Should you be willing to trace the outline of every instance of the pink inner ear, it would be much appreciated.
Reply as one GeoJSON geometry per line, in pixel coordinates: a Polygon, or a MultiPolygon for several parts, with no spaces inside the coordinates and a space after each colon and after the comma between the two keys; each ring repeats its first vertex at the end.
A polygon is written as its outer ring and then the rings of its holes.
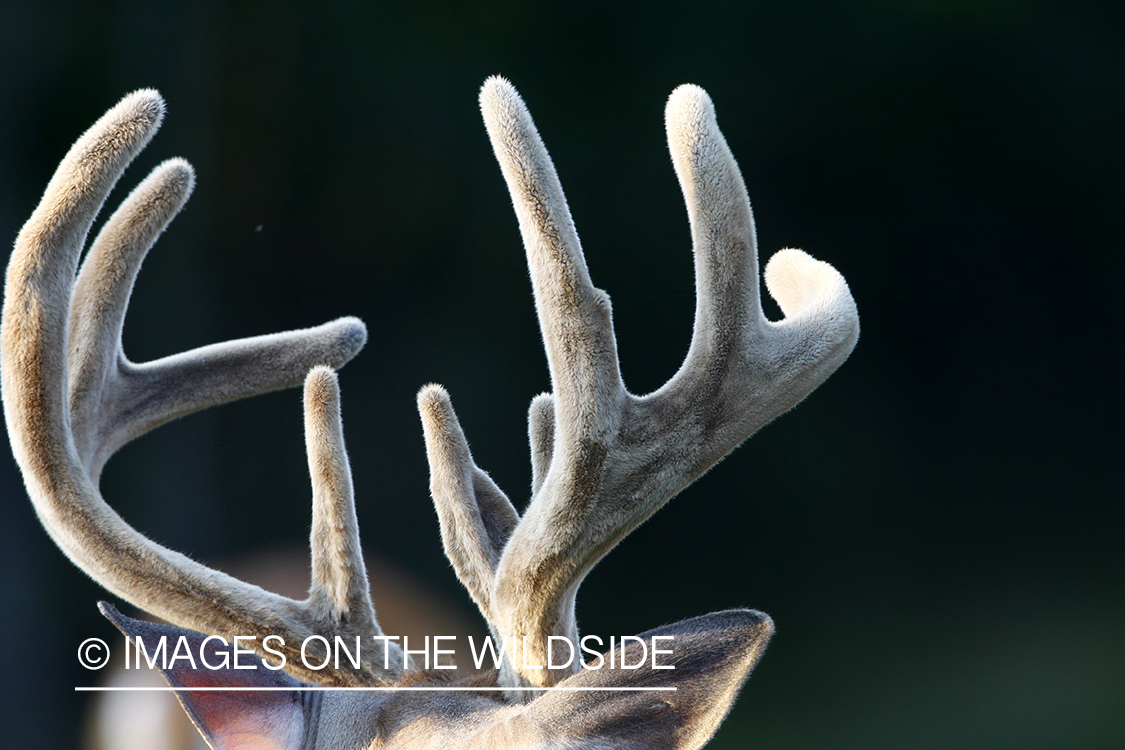
{"type": "Polygon", "coordinates": [[[280,681],[276,673],[268,672],[259,664],[257,670],[176,670],[168,676],[175,685],[185,687],[231,687],[232,691],[212,692],[185,692],[176,694],[196,725],[218,750],[298,750],[302,747],[305,731],[305,718],[300,691],[239,692],[238,687],[276,687],[280,681]]]}
{"type": "MultiPolygon", "coordinates": [[[[301,684],[283,672],[268,669],[258,657],[249,657],[255,669],[235,669],[228,667],[213,670],[190,668],[184,660],[176,660],[163,672],[173,687],[198,688],[230,688],[222,691],[185,691],[176,695],[199,730],[217,750],[299,750],[303,747],[306,721],[301,691],[277,688],[298,688],[301,684]],[[238,690],[241,688],[275,688],[268,691],[238,690]]],[[[204,642],[202,635],[187,632],[187,639],[194,642],[193,651],[209,651],[208,660],[216,664],[219,660],[212,650],[218,646],[215,640],[204,642]]]]}
{"type": "Polygon", "coordinates": [[[300,750],[303,744],[305,723],[300,704],[293,693],[262,693],[209,692],[180,694],[181,700],[202,732],[218,750],[300,750]]]}
{"type": "Polygon", "coordinates": [[[300,682],[282,671],[268,669],[261,659],[253,655],[243,656],[242,664],[247,668],[235,669],[218,649],[227,645],[220,639],[165,624],[145,622],[123,616],[110,605],[99,603],[100,610],[130,638],[145,638],[150,645],[166,638],[174,644],[186,643],[188,653],[201,655],[204,664],[225,664],[217,669],[200,668],[193,659],[175,658],[161,671],[173,688],[228,688],[222,691],[176,692],[177,697],[199,730],[216,750],[302,750],[306,728],[306,719],[300,682]],[[268,691],[251,691],[244,688],[275,688],[268,691]]]}

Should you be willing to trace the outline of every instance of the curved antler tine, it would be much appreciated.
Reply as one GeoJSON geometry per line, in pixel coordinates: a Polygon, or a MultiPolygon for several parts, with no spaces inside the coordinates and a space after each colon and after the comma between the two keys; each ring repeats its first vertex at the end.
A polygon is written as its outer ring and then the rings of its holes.
{"type": "Polygon", "coordinates": [[[21,242],[29,254],[51,249],[68,253],[75,264],[90,227],[106,198],[127,166],[145,146],[159,128],[165,111],[164,101],[156,90],[142,89],[128,95],[96,121],[75,143],[61,162],[45,191],[40,203],[21,231],[21,242]]]}
{"type": "Polygon", "coordinates": [[[848,357],[859,337],[859,319],[857,307],[844,277],[828,263],[817,260],[800,250],[789,248],[775,253],[767,264],[765,278],[767,289],[786,317],[781,321],[769,325],[772,350],[786,377],[799,377],[808,384],[806,394],[826,378],[848,357]]]}
{"type": "MultiPolygon", "coordinates": [[[[574,416],[587,425],[605,425],[609,421],[602,412],[624,394],[618,365],[608,297],[591,283],[579,241],[557,173],[521,97],[507,80],[492,76],[482,87],[480,101],[485,123],[513,201],[527,253],[555,397],[568,406],[559,412],[574,416]]],[[[569,423],[562,426],[569,431],[580,427],[569,423]]]]}
{"type": "MultiPolygon", "coordinates": [[[[304,397],[306,446],[313,491],[313,519],[310,539],[312,575],[309,603],[317,622],[330,623],[366,640],[382,635],[370,596],[370,590],[361,547],[350,468],[344,441],[337,376],[330,368],[321,366],[311,370],[305,380],[304,397]]],[[[376,649],[388,648],[391,652],[387,660],[381,652],[374,661],[375,664],[388,663],[397,671],[403,668],[403,655],[397,645],[376,639],[376,649]]]]}
{"type": "MultiPolygon", "coordinates": [[[[130,94],[95,122],[67,153],[49,183],[40,202],[18,236],[7,274],[7,294],[19,297],[7,299],[4,348],[13,358],[8,367],[24,372],[30,367],[43,374],[39,382],[50,388],[65,388],[66,362],[56,353],[65,351],[71,287],[81,249],[91,225],[109,193],[124,170],[160,127],[165,107],[157,91],[145,89],[130,94]]],[[[50,396],[40,399],[43,408],[66,408],[66,399],[50,396]]]]}
{"type": "Polygon", "coordinates": [[[345,317],[315,327],[240,339],[205,346],[142,364],[127,363],[122,369],[118,398],[121,407],[112,413],[101,427],[101,445],[89,462],[92,475],[96,478],[104,464],[121,446],[153,429],[174,419],[212,406],[301,384],[310,369],[320,365],[337,368],[351,360],[364,346],[367,336],[365,324],[356,317],[345,317]]]}
{"type": "Polygon", "coordinates": [[[518,513],[507,498],[486,473],[475,466],[468,444],[451,404],[448,394],[441,386],[430,384],[421,389],[417,399],[424,432],[431,479],[431,493],[438,514],[445,554],[481,612],[492,626],[494,619],[492,592],[494,574],[503,549],[518,522],[518,513]]]}
{"type": "Polygon", "coordinates": [[[755,228],[750,204],[740,170],[718,126],[712,101],[705,91],[698,86],[687,84],[676,88],[669,98],[666,108],[666,131],[673,162],[687,206],[692,232],[697,290],[695,324],[688,361],[740,351],[746,334],[764,322],[760,306],[755,228]]]}
{"type": "Polygon", "coordinates": [[[170,159],[157,167],[127,198],[102,228],[81,266],[71,299],[69,352],[70,404],[79,455],[88,459],[89,436],[83,427],[91,424],[92,412],[98,408],[102,388],[110,369],[118,365],[122,356],[120,339],[127,306],[137,274],[145,256],[159,236],[187,201],[194,186],[194,170],[183,159],[170,159]]]}

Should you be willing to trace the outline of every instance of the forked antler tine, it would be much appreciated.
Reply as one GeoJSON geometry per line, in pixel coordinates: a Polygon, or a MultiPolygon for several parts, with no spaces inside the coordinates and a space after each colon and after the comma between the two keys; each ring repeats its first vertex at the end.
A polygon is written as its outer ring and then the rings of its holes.
{"type": "Polygon", "coordinates": [[[311,367],[326,363],[335,367],[343,366],[363,346],[367,335],[361,320],[347,317],[318,327],[220,343],[140,365],[129,362],[120,345],[122,326],[136,276],[147,252],[190,195],[195,180],[191,166],[181,159],[171,159],[158,166],[127,198],[101,229],[80,269],[71,300],[69,356],[71,419],[77,449],[95,484],[107,459],[126,443],[168,421],[214,405],[300,384],[311,367]],[[110,394],[116,406],[112,411],[99,409],[105,396],[110,394]]]}
{"type": "MultiPolygon", "coordinates": [[[[310,366],[345,363],[364,344],[365,330],[357,319],[344,319],[313,329],[218,344],[135,367],[120,354],[121,321],[137,269],[146,250],[190,192],[190,168],[178,160],[164,164],[129,197],[99,237],[74,290],[77,261],[90,224],[121,171],[152,135],[163,113],[163,102],[155,91],[139,91],[127,97],[90,128],[65,157],[33,215],[20,233],[8,270],[0,350],[5,414],[11,441],[35,508],[48,532],[70,559],[113,593],[172,623],[209,634],[257,636],[259,649],[266,634],[284,638],[291,673],[311,682],[359,685],[379,681],[383,662],[354,669],[344,665],[332,672],[303,669],[299,659],[299,646],[308,635],[367,635],[378,632],[370,608],[357,591],[354,530],[344,524],[318,543],[321,561],[347,548],[346,561],[318,579],[318,586],[333,588],[328,617],[307,602],[296,602],[227,576],[146,539],[116,514],[99,495],[96,482],[102,464],[124,441],[176,416],[213,404],[299,382],[310,366]],[[68,349],[68,320],[76,335],[90,340],[68,349]],[[67,383],[70,358],[76,376],[67,383]],[[73,419],[69,407],[72,396],[77,406],[73,419]]],[[[343,459],[342,444],[318,414],[338,415],[338,407],[325,406],[312,420],[317,456],[329,452],[343,459]]],[[[340,517],[340,479],[320,474],[318,485],[332,484],[337,492],[322,492],[321,515],[340,517]]],[[[314,384],[314,394],[326,389],[314,384]]]]}
{"type": "Polygon", "coordinates": [[[858,339],[858,314],[845,280],[834,268],[792,248],[777,253],[767,266],[766,285],[787,318],[774,324],[767,320],[761,308],[754,222],[740,171],[719,129],[710,97],[698,86],[684,85],[673,91],[666,108],[666,125],[670,150],[691,220],[697,284],[696,318],[690,350],[680,371],[646,403],[649,414],[676,413],[690,400],[707,399],[718,417],[699,454],[706,468],[771,419],[796,405],[844,361],[858,339]],[[713,377],[719,372],[728,373],[724,380],[713,377]],[[667,408],[675,401],[680,408],[667,408]]]}
{"type": "Polygon", "coordinates": [[[106,223],[93,243],[80,269],[71,298],[69,342],[69,391],[71,414],[77,450],[85,462],[93,457],[92,443],[101,442],[93,432],[101,428],[94,416],[101,404],[101,397],[112,368],[117,367],[122,356],[120,340],[126,310],[137,273],[145,256],[158,237],[185,204],[194,186],[194,171],[183,159],[171,159],[158,166],[125,200],[106,223]]]}
{"type": "Polygon", "coordinates": [[[492,593],[495,569],[505,546],[518,522],[518,514],[508,499],[487,474],[475,465],[466,439],[445,390],[431,383],[418,393],[418,407],[422,420],[431,478],[431,492],[438,515],[445,553],[456,573],[491,627],[494,620],[492,593]]]}
{"type": "MultiPolygon", "coordinates": [[[[522,605],[526,601],[505,585],[498,571],[502,561],[511,558],[515,534],[532,535],[533,544],[519,545],[522,552],[535,556],[538,549],[534,532],[529,532],[510,502],[489,476],[474,464],[468,444],[446,392],[442,387],[432,384],[423,388],[418,395],[418,407],[422,420],[431,479],[430,489],[438,514],[445,554],[489,625],[494,636],[503,643],[514,636],[529,634],[537,638],[542,629],[534,625],[523,628],[512,625],[512,598],[522,605]]],[[[529,415],[535,485],[541,484],[551,461],[553,438],[553,413],[551,396],[544,394],[533,400],[529,415]]],[[[520,644],[508,642],[500,677],[500,685],[546,684],[542,673],[526,679],[513,665],[514,654],[507,649],[518,649],[520,644]]],[[[518,578],[524,586],[545,589],[544,597],[555,594],[554,582],[558,572],[550,571],[551,580],[540,578],[533,573],[518,578]]],[[[530,609],[538,616],[549,608],[532,595],[530,609]]],[[[532,697],[527,693],[509,696],[515,701],[532,697]]],[[[534,617],[520,617],[520,609],[515,616],[516,622],[527,622],[534,617]]],[[[573,620],[566,621],[567,635],[573,631],[573,620]]],[[[566,538],[569,528],[563,528],[559,535],[566,538]]]]}
{"type": "Polygon", "coordinates": [[[769,421],[796,405],[821,383],[848,357],[858,338],[858,314],[845,280],[836,270],[798,250],[786,249],[773,256],[765,272],[767,287],[784,311],[784,321],[768,322],[761,308],[756,241],[752,212],[740,171],[718,126],[710,97],[698,86],[684,85],[672,92],[665,111],[669,147],[691,221],[697,290],[696,316],[690,349],[681,368],[665,386],[642,400],[637,416],[651,434],[678,434],[691,450],[674,450],[678,457],[664,464],[670,480],[665,490],[670,498],[769,421]]]}
{"type": "Polygon", "coordinates": [[[784,251],[766,273],[769,289],[782,300],[787,319],[771,324],[761,311],[753,217],[739,169],[718,127],[709,97],[696,86],[680,87],[670,97],[667,114],[669,144],[691,220],[697,279],[696,319],[691,347],[682,367],[664,387],[644,398],[629,395],[621,382],[607,297],[591,285],[557,176],[522,101],[505,80],[493,78],[482,89],[482,111],[518,215],[531,269],[541,327],[551,369],[553,393],[534,402],[529,417],[533,470],[533,497],[497,566],[492,611],[498,629],[508,638],[503,684],[554,684],[569,671],[524,669],[523,664],[543,664],[551,635],[576,637],[573,608],[576,590],[587,573],[617,542],[766,422],[799,402],[846,358],[858,335],[858,318],[843,278],[830,267],[796,251],[784,251]]]}
{"type": "Polygon", "coordinates": [[[571,418],[585,426],[608,426],[624,392],[620,376],[608,297],[592,285],[578,238],[558,176],[547,151],[520,96],[507,80],[492,76],[483,85],[479,99],[486,127],[511,195],[525,245],[552,382],[552,391],[561,416],[568,418],[558,426],[562,430],[582,429],[570,423],[571,418]]]}
{"type": "MultiPolygon", "coordinates": [[[[74,274],[84,240],[96,216],[121,173],[157,130],[164,115],[164,103],[154,90],[140,90],[128,96],[110,110],[75,143],[59,165],[40,202],[18,236],[7,276],[4,328],[5,332],[4,351],[7,356],[4,378],[15,388],[16,377],[25,382],[25,374],[34,372],[37,377],[27,381],[53,391],[38,394],[37,408],[49,410],[40,415],[46,421],[62,425],[65,407],[67,327],[74,274]]],[[[10,390],[5,389],[5,402],[8,407],[10,390]]]]}

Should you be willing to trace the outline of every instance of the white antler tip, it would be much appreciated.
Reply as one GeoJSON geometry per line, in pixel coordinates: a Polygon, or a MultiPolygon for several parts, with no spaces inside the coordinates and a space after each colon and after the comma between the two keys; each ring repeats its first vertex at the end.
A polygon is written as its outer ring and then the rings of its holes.
{"type": "Polygon", "coordinates": [[[459,424],[448,393],[440,384],[431,383],[426,385],[417,394],[417,404],[427,447],[427,455],[431,465],[431,472],[435,471],[435,466],[442,466],[448,463],[451,449],[458,443],[464,443],[464,438],[461,434],[459,424]]]}
{"type": "Polygon", "coordinates": [[[101,117],[76,141],[60,164],[45,192],[42,202],[25,227],[34,231],[40,226],[40,218],[44,213],[54,216],[52,223],[59,224],[61,216],[69,214],[69,209],[63,209],[73,200],[81,198],[72,208],[78,212],[61,222],[65,225],[73,221],[80,225],[91,222],[105,197],[125,167],[148,142],[159,128],[165,112],[165,104],[158,92],[152,89],[142,89],[127,95],[101,117]]]}
{"type": "Polygon", "coordinates": [[[156,89],[147,88],[137,90],[126,95],[110,112],[119,113],[127,118],[159,125],[166,111],[165,101],[156,89]]]}
{"type": "Polygon", "coordinates": [[[164,161],[156,167],[154,171],[167,174],[168,178],[186,185],[194,186],[195,180],[195,171],[191,164],[185,159],[178,157],[174,157],[164,161]]]}
{"type": "Polygon", "coordinates": [[[693,84],[682,84],[674,89],[670,95],[667,105],[669,109],[676,108],[681,108],[685,106],[712,106],[710,98],[706,91],[700,86],[693,84]]]}
{"type": "Polygon", "coordinates": [[[671,94],[667,102],[665,111],[669,132],[672,133],[674,129],[681,132],[697,131],[702,129],[706,123],[715,119],[715,113],[713,103],[705,90],[695,84],[684,84],[677,87],[671,94]]]}
{"type": "Polygon", "coordinates": [[[172,194],[179,196],[180,206],[189,198],[195,187],[195,173],[193,167],[184,159],[178,157],[166,160],[157,166],[153,171],[153,177],[161,182],[162,186],[172,194]]]}
{"type": "Polygon", "coordinates": [[[493,75],[486,79],[481,88],[480,97],[482,101],[487,97],[506,95],[512,95],[516,93],[513,85],[505,77],[498,75],[493,75]]]}
{"type": "Polygon", "coordinates": [[[700,87],[692,84],[685,84],[676,88],[669,97],[665,112],[666,133],[674,165],[679,175],[689,174],[703,144],[709,141],[714,142],[716,137],[720,140],[714,107],[708,93],[700,87]]]}
{"type": "Polygon", "coordinates": [[[140,146],[144,145],[160,127],[166,110],[165,101],[155,89],[140,89],[125,96],[98,121],[88,133],[113,132],[119,138],[136,143],[140,146]]]}
{"type": "Polygon", "coordinates": [[[522,106],[522,100],[515,88],[507,79],[497,75],[489,77],[482,86],[480,91],[479,100],[482,111],[486,116],[516,107],[522,106]]]}
{"type": "Polygon", "coordinates": [[[526,127],[531,122],[524,102],[515,88],[508,80],[500,76],[492,76],[485,81],[481,89],[479,99],[482,115],[491,134],[495,128],[507,129],[526,127]],[[524,119],[528,123],[521,123],[524,119]]]}
{"type": "Polygon", "coordinates": [[[842,287],[846,290],[846,283],[841,274],[829,264],[815,259],[799,249],[787,248],[775,253],[769,261],[765,270],[765,283],[770,294],[781,308],[786,317],[793,315],[810,303],[820,299],[837,297],[842,287]]]}
{"type": "Polygon", "coordinates": [[[532,400],[529,409],[532,412],[540,412],[553,410],[553,395],[549,392],[544,392],[535,396],[532,400]]]}

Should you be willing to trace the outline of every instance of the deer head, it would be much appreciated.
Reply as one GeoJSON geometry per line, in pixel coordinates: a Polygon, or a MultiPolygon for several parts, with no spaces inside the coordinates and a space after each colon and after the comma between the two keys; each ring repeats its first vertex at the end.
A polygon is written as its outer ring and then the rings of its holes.
{"type": "MultiPolygon", "coordinates": [[[[533,496],[522,516],[474,460],[445,390],[430,384],[417,395],[445,552],[502,648],[498,672],[441,692],[400,688],[436,686],[380,629],[369,594],[340,419],[340,397],[334,372],[361,349],[367,334],[359,319],[345,318],[314,328],[228,342],[141,364],[128,361],[121,347],[122,323],[137,271],[146,252],[188,198],[195,180],[190,165],[175,158],[157,167],[107,221],[79,264],[87,233],[114,183],[160,126],[164,102],[150,89],[130,94],[92,126],[68,152],[18,239],[8,271],[2,334],[3,401],[11,443],[37,513],[52,538],[73,562],[116,595],[172,625],[137,622],[104,605],[102,610],[129,635],[182,637],[201,650],[206,636],[245,637],[265,660],[245,671],[172,665],[164,674],[176,688],[221,687],[229,692],[181,692],[181,702],[214,748],[626,748],[698,748],[714,733],[773,632],[770,619],[757,611],[735,610],[695,618],[640,634],[673,643],[659,670],[655,660],[635,669],[595,669],[560,657],[562,643],[579,643],[574,611],[575,593],[587,573],[616,543],[759,428],[803,399],[847,358],[858,337],[857,311],[842,275],[798,250],[782,250],[768,264],[764,281],[786,318],[770,322],[761,311],[754,226],[746,190],[705,92],[691,85],[675,89],[667,105],[668,141],[691,221],[697,288],[694,334],[684,365],[663,387],[645,396],[630,394],[621,380],[608,295],[593,287],[557,175],[521,98],[507,81],[492,77],[481,90],[481,110],[520,221],[553,388],[530,403],[533,496]],[[102,467],[120,446],[169,420],[217,404],[303,382],[308,457],[313,486],[312,587],[304,602],[281,597],[204,566],[139,534],[106,504],[97,487],[102,467]],[[312,636],[362,640],[363,660],[328,669],[308,668],[297,651],[312,636]]],[[[614,654],[636,664],[638,642],[630,641],[614,654]]]]}

